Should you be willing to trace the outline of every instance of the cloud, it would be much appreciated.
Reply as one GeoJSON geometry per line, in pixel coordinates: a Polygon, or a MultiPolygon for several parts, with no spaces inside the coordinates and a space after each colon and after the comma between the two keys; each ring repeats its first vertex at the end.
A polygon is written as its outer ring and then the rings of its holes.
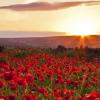
{"type": "Polygon", "coordinates": [[[24,11],[39,10],[56,10],[61,9],[68,8],[81,5],[83,4],[87,6],[98,5],[100,5],[100,1],[79,1],[77,2],[62,2],[54,3],[50,4],[52,3],[42,2],[37,2],[26,4],[19,4],[7,6],[0,7],[0,9],[9,9],[17,11],[24,11]]]}

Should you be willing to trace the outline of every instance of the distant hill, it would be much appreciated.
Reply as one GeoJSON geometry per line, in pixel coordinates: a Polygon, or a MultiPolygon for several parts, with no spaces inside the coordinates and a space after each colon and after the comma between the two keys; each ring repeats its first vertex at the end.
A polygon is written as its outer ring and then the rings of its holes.
{"type": "MultiPolygon", "coordinates": [[[[30,37],[26,38],[28,37],[20,38],[0,38],[0,45],[3,45],[9,47],[46,47],[55,48],[59,45],[62,45],[66,47],[66,48],[70,48],[79,47],[80,45],[80,41],[81,37],[77,36],[55,36],[53,37],[32,37],[28,38],[30,37]]],[[[98,36],[94,35],[94,36],[85,37],[84,42],[85,40],[85,45],[92,48],[100,48],[100,36],[98,36]]]]}

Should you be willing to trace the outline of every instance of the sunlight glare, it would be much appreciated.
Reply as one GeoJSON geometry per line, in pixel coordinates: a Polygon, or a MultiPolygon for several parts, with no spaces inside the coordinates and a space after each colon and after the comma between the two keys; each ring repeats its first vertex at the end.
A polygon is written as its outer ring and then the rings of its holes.
{"type": "Polygon", "coordinates": [[[92,35],[97,33],[97,24],[95,19],[95,15],[94,17],[92,10],[88,9],[87,7],[83,5],[84,6],[77,7],[76,10],[75,15],[73,14],[71,14],[75,11],[72,9],[71,8],[72,12],[70,15],[73,16],[71,18],[68,16],[69,21],[68,19],[67,24],[68,24],[66,27],[66,20],[64,20],[62,24],[63,24],[62,30],[64,30],[65,31],[67,35],[76,35],[83,36],[92,35]]]}
{"type": "Polygon", "coordinates": [[[95,28],[95,24],[92,23],[92,21],[86,20],[81,20],[79,21],[75,21],[69,25],[68,30],[68,32],[72,35],[79,35],[83,36],[95,34],[96,32],[95,28]]]}

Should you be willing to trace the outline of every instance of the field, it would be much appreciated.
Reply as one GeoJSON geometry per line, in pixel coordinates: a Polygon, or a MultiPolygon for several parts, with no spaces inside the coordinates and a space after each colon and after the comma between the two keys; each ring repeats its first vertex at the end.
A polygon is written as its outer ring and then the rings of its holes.
{"type": "MultiPolygon", "coordinates": [[[[81,53],[81,50],[77,52],[73,50],[64,50],[66,49],[62,47],[58,47],[60,48],[54,50],[50,49],[31,48],[27,49],[21,49],[15,48],[17,49],[10,49],[0,48],[0,100],[100,100],[100,60],[92,59],[86,59],[84,56],[83,50],[81,53]]],[[[88,58],[90,57],[89,55],[88,58]]]]}

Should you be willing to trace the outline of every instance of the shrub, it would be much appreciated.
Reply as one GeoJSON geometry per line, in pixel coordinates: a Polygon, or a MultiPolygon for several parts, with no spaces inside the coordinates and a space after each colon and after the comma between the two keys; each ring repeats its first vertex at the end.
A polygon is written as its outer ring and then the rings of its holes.
{"type": "Polygon", "coordinates": [[[55,49],[57,50],[55,51],[62,52],[66,51],[66,48],[64,46],[60,45],[57,45],[59,46],[55,49]]]}
{"type": "Polygon", "coordinates": [[[76,57],[76,55],[74,51],[68,51],[66,55],[66,57],[76,57]]]}
{"type": "Polygon", "coordinates": [[[6,49],[5,48],[4,46],[0,46],[0,52],[2,52],[6,49]]]}
{"type": "Polygon", "coordinates": [[[0,57],[0,63],[6,63],[6,58],[4,57],[0,57]]]}
{"type": "Polygon", "coordinates": [[[21,50],[17,52],[13,55],[16,57],[19,58],[24,58],[29,55],[31,55],[31,52],[30,52],[26,50],[21,50]]]}

